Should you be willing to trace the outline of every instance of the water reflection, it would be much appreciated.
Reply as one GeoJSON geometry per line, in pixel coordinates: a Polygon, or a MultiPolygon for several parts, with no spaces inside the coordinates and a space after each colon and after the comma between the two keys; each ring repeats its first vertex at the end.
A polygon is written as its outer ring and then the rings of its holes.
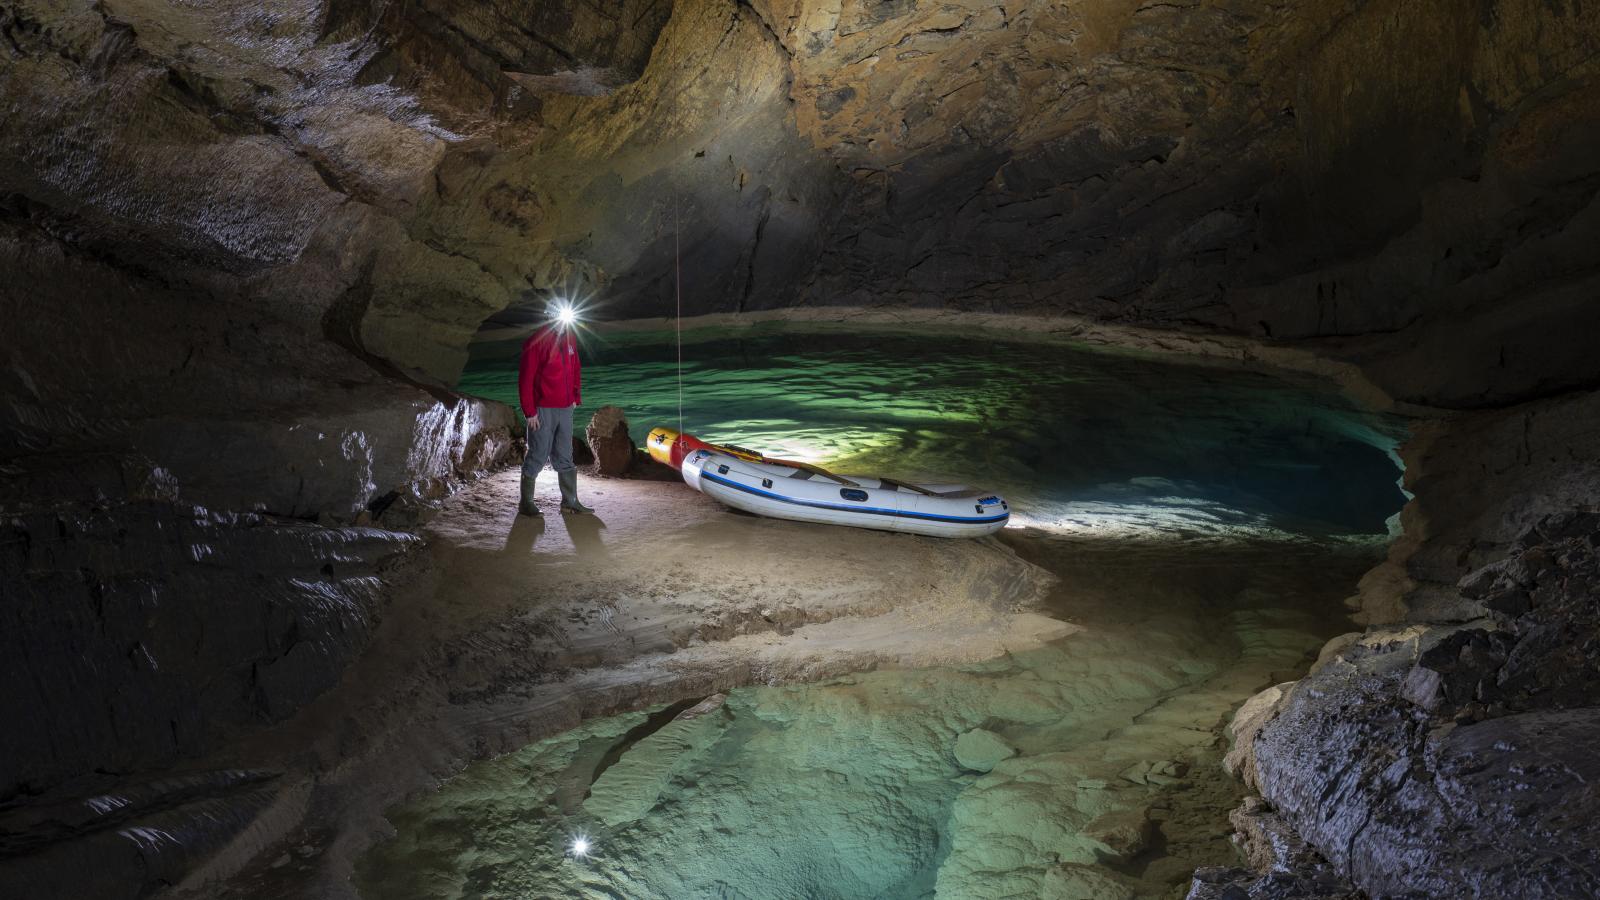
{"type": "MultiPolygon", "coordinates": [[[[1080,630],[1053,646],[966,666],[867,673],[816,685],[735,689],[714,732],[647,746],[632,741],[649,712],[603,718],[470,769],[441,790],[390,812],[398,834],[363,859],[358,878],[364,897],[819,897],[1180,897],[1194,866],[1228,861],[1227,814],[1241,790],[1221,775],[1218,726],[1250,692],[1301,673],[1326,638],[1348,628],[1340,601],[1382,553],[1385,520],[1401,506],[1393,454],[1399,423],[1355,409],[1321,384],[1072,347],[996,343],[988,338],[782,333],[709,336],[686,347],[685,427],[780,454],[906,477],[943,473],[1006,490],[1018,510],[1005,544],[1061,577],[1049,608],[1080,630]],[[648,815],[604,831],[583,804],[603,761],[627,758],[648,815]],[[976,768],[961,761],[956,743],[981,729],[1017,754],[976,768]],[[573,833],[596,835],[602,854],[579,865],[563,853],[573,833]]],[[[659,334],[589,348],[585,398],[627,408],[636,433],[677,419],[676,349],[659,334]]],[[[510,401],[516,360],[490,354],[473,361],[463,387],[510,401]]],[[[578,554],[606,554],[599,517],[562,517],[578,554]]]]}
{"type": "MultiPolygon", "coordinates": [[[[905,478],[953,477],[1003,490],[1019,503],[1019,521],[1065,530],[1094,527],[1151,534],[1384,533],[1386,519],[1403,503],[1394,449],[1403,432],[1400,421],[1356,409],[1322,383],[1076,346],[994,342],[991,338],[773,331],[754,334],[701,333],[684,346],[684,425],[689,431],[788,457],[905,478]]],[[[591,406],[579,411],[580,423],[601,403],[623,406],[639,441],[654,424],[677,424],[677,351],[667,334],[593,340],[586,349],[585,396],[591,406]]],[[[514,401],[514,345],[483,346],[463,377],[463,390],[514,401]]]]}

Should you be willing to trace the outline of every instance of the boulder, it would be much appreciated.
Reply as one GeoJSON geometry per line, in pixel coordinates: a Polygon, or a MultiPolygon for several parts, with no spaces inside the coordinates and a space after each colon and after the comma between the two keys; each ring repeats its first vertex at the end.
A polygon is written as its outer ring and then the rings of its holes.
{"type": "Polygon", "coordinates": [[[1016,755],[1016,750],[1008,744],[998,735],[986,729],[975,729],[959,735],[954,746],[954,756],[963,769],[986,773],[993,770],[1000,761],[1016,755]]]}
{"type": "Polygon", "coordinates": [[[599,475],[619,476],[627,473],[630,469],[635,455],[636,447],[628,431],[628,423],[624,412],[620,407],[609,405],[596,410],[586,430],[589,447],[593,454],[599,475]]]}
{"type": "Polygon", "coordinates": [[[595,455],[585,441],[575,435],[572,442],[573,446],[572,455],[574,464],[578,466],[593,466],[596,461],[595,455]]]}

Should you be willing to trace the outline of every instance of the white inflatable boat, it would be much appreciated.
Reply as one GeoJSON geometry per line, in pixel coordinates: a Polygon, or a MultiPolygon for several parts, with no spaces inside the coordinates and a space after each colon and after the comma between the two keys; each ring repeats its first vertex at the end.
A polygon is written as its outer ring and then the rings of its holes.
{"type": "Polygon", "coordinates": [[[808,464],[768,459],[749,451],[713,445],[659,428],[650,435],[648,450],[658,459],[679,468],[686,483],[730,507],[760,515],[816,523],[836,524],[945,537],[975,537],[990,534],[1003,528],[1010,515],[1007,502],[997,494],[953,484],[910,484],[887,479],[835,474],[808,464]]]}

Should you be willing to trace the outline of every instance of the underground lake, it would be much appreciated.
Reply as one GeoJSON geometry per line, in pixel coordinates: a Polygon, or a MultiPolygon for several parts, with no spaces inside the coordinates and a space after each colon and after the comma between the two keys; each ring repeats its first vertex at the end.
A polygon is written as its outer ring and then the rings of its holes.
{"type": "MultiPolygon", "coordinates": [[[[974,333],[961,336],[780,327],[686,332],[683,346],[682,425],[697,435],[834,467],[907,479],[945,475],[1006,492],[1016,514],[994,542],[1049,575],[1043,610],[1067,630],[1041,647],[955,665],[876,669],[799,684],[761,684],[602,717],[471,766],[439,787],[388,810],[393,833],[359,860],[355,881],[363,898],[822,898],[1183,897],[1195,868],[1232,859],[1228,814],[1245,792],[1222,768],[1229,716],[1256,691],[1303,676],[1328,638],[1356,629],[1343,602],[1384,552],[1403,497],[1395,453],[1406,423],[1353,405],[1329,385],[1303,377],[1126,351],[974,333]]],[[[679,422],[678,350],[670,334],[601,332],[585,336],[584,421],[599,405],[623,406],[640,443],[649,427],[679,422]]],[[[464,391],[513,402],[516,345],[481,344],[462,381],[464,391]]],[[[836,527],[780,523],[795,530],[836,527]]]]}
{"type": "Polygon", "coordinates": [[[15,0],[0,18],[0,900],[868,900],[1352,900],[1356,898],[1600,898],[1600,70],[1600,3],[1550,0],[413,0],[15,0]]]}

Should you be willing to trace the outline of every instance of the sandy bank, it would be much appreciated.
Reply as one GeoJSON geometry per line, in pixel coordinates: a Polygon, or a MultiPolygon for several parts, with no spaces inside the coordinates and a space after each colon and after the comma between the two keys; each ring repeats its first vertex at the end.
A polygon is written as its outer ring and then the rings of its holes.
{"type": "Polygon", "coordinates": [[[677,483],[589,479],[583,483],[596,517],[555,516],[554,484],[543,484],[544,521],[514,517],[517,474],[513,469],[484,480],[459,494],[426,529],[430,557],[392,606],[370,651],[339,685],[291,722],[208,762],[215,767],[274,771],[281,804],[272,821],[247,829],[203,871],[188,878],[179,897],[353,896],[348,881],[354,857],[385,829],[383,810],[479,759],[503,753],[591,718],[740,686],[811,680],[861,670],[971,662],[1028,650],[1072,633],[1075,627],[1036,612],[1054,578],[996,541],[958,542],[840,528],[800,526],[731,513],[677,483]]]}

